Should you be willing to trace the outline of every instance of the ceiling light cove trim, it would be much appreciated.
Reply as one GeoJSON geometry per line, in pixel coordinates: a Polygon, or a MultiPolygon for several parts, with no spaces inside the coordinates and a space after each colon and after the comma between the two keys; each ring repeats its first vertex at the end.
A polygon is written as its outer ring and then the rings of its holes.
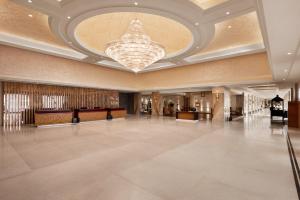
{"type": "Polygon", "coordinates": [[[106,60],[102,60],[95,63],[97,65],[104,66],[115,69],[119,69],[120,71],[120,69],[125,71],[132,72],[130,69],[125,68],[120,64],[114,61],[106,60]]]}
{"type": "MultiPolygon", "coordinates": [[[[160,63],[155,63],[151,65],[143,70],[136,73],[141,73],[153,71],[169,68],[177,66],[173,63],[168,62],[164,63],[158,62],[160,63]]],[[[114,61],[106,60],[102,60],[95,63],[96,64],[102,66],[111,67],[109,68],[117,69],[121,69],[129,72],[133,72],[129,69],[125,68],[120,64],[114,61]]]]}
{"type": "Polygon", "coordinates": [[[169,62],[162,63],[158,62],[160,63],[155,63],[146,68],[142,71],[139,73],[154,71],[158,70],[165,69],[177,66],[173,63],[169,62]]]}
{"type": "Polygon", "coordinates": [[[213,53],[204,54],[200,55],[196,55],[183,59],[186,61],[190,63],[198,63],[217,60],[228,58],[245,55],[263,52],[265,51],[265,47],[263,43],[258,43],[260,44],[255,44],[246,46],[228,49],[221,51],[213,53]]]}
{"type": "Polygon", "coordinates": [[[25,38],[10,34],[1,32],[0,35],[0,44],[2,44],[20,48],[35,51],[40,53],[44,53],[52,55],[71,59],[80,60],[87,58],[87,56],[86,55],[79,52],[75,51],[72,49],[68,49],[52,45],[38,41],[27,38],[25,38]]]}

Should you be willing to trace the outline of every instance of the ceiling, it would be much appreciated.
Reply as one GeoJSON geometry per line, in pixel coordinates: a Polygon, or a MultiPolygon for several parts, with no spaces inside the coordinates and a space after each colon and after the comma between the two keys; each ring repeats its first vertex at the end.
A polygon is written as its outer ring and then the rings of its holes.
{"type": "Polygon", "coordinates": [[[262,21],[266,37],[265,41],[269,59],[272,68],[273,76],[274,81],[288,82],[286,81],[295,82],[300,81],[300,19],[300,0],[288,0],[280,1],[268,0],[264,0],[259,2],[258,6],[260,14],[262,12],[262,21]]]}
{"type": "Polygon", "coordinates": [[[174,20],[164,17],[157,15],[149,14],[145,13],[129,12],[115,12],[95,16],[87,19],[83,21],[76,27],[75,32],[76,37],[78,41],[88,49],[93,49],[96,53],[100,54],[105,55],[104,50],[105,52],[106,45],[112,41],[120,40],[119,39],[126,31],[130,22],[135,19],[139,19],[143,24],[146,32],[151,38],[154,41],[165,47],[166,53],[169,54],[173,54],[178,52],[188,47],[191,42],[192,44],[192,33],[183,25],[174,20]]]}
{"type": "Polygon", "coordinates": [[[141,1],[123,0],[111,0],[107,1],[91,0],[38,0],[0,0],[0,43],[58,56],[74,59],[80,61],[123,70],[127,69],[106,56],[104,50],[107,43],[118,39],[124,32],[132,19],[139,18],[144,24],[146,33],[156,42],[160,43],[166,48],[167,56],[160,61],[146,68],[142,73],[150,71],[174,67],[179,67],[191,64],[265,51],[265,36],[261,28],[260,19],[257,14],[257,4],[255,0],[192,0],[188,1],[176,0],[145,0],[141,1]]]}
{"type": "Polygon", "coordinates": [[[207,9],[213,7],[222,3],[226,2],[228,0],[189,0],[192,2],[203,9],[207,9]]]}

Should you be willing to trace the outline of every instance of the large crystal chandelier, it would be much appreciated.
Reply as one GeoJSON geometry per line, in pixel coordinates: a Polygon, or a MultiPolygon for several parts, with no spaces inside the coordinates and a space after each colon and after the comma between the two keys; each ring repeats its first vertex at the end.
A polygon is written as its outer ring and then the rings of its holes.
{"type": "Polygon", "coordinates": [[[105,52],[107,55],[125,67],[130,69],[135,72],[139,72],[140,71],[161,59],[165,56],[165,51],[164,47],[152,41],[150,37],[145,34],[142,22],[137,19],[132,20],[125,34],[121,38],[120,40],[108,43],[105,52]]]}

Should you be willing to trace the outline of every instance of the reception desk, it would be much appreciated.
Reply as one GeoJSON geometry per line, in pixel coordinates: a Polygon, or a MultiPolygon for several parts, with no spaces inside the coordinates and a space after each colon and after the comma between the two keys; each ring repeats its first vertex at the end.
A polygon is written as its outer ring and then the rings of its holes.
{"type": "Polygon", "coordinates": [[[199,119],[199,112],[187,112],[184,111],[180,112],[176,112],[176,119],[179,120],[185,120],[194,121],[198,121],[199,119]]]}
{"type": "Polygon", "coordinates": [[[104,109],[98,108],[94,108],[96,109],[78,109],[74,110],[74,112],[70,110],[44,110],[36,111],[34,115],[35,119],[35,126],[48,125],[55,124],[72,123],[73,117],[74,119],[79,118],[80,123],[81,122],[92,121],[102,120],[106,120],[107,119],[109,115],[111,115],[113,119],[120,118],[125,118],[127,114],[127,110],[123,108],[108,108],[104,109]]]}
{"type": "Polygon", "coordinates": [[[71,123],[72,121],[73,116],[73,112],[70,110],[41,110],[35,112],[34,115],[35,126],[48,125],[52,124],[56,124],[71,123]]]}
{"type": "Polygon", "coordinates": [[[104,120],[107,118],[107,109],[80,109],[76,111],[75,112],[75,116],[79,116],[78,117],[81,122],[89,121],[104,120]]]}
{"type": "Polygon", "coordinates": [[[123,108],[111,108],[107,110],[110,112],[110,113],[113,119],[120,118],[125,118],[127,114],[127,110],[123,108]]]}

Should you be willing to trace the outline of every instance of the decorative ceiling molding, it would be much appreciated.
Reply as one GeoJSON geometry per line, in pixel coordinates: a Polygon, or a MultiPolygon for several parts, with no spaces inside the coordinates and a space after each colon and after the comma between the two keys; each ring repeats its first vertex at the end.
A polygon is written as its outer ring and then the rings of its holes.
{"type": "Polygon", "coordinates": [[[228,58],[245,55],[263,52],[265,52],[265,48],[263,44],[259,43],[260,44],[257,44],[245,46],[234,48],[228,49],[221,51],[200,55],[196,55],[186,58],[185,60],[190,63],[197,63],[206,62],[210,61],[223,59],[228,58]]]}
{"type": "MultiPolygon", "coordinates": [[[[81,61],[91,63],[116,69],[128,71],[127,69],[106,56],[104,53],[96,52],[82,44],[76,36],[75,31],[76,27],[83,21],[91,17],[107,13],[118,12],[136,12],[152,14],[162,16],[175,21],[186,27],[192,33],[192,42],[184,49],[168,56],[157,63],[153,64],[142,72],[145,72],[187,65],[194,63],[215,60],[242,55],[264,51],[264,48],[260,44],[254,45],[243,46],[239,48],[232,48],[225,50],[203,55],[195,55],[208,46],[215,34],[215,24],[256,10],[256,0],[229,0],[210,8],[204,10],[190,1],[176,0],[146,0],[140,1],[138,5],[134,5],[134,2],[129,0],[111,0],[107,1],[91,0],[85,0],[84,3],[80,0],[64,0],[61,2],[50,0],[41,0],[28,3],[27,0],[11,0],[17,3],[46,14],[49,16],[49,25],[53,33],[72,49],[79,54],[83,55],[81,61]],[[228,12],[231,14],[226,14],[228,12]]],[[[54,49],[50,48],[48,53],[54,55],[54,49]]],[[[41,51],[47,54],[47,48],[43,47],[41,51]]],[[[57,55],[62,55],[60,51],[57,55]]],[[[21,42],[18,47],[22,46],[21,42]]],[[[38,47],[34,50],[38,51],[38,47]]]]}
{"type": "Polygon", "coordinates": [[[76,27],[83,21],[88,18],[98,15],[116,12],[137,12],[158,15],[174,20],[184,25],[188,29],[189,29],[193,36],[192,41],[188,46],[188,47],[177,53],[169,55],[160,62],[168,62],[173,59],[180,60],[195,53],[196,51],[205,47],[210,42],[214,35],[214,24],[208,23],[199,24],[200,23],[195,20],[203,18],[203,10],[191,3],[180,1],[168,0],[157,2],[150,0],[144,0],[142,4],[137,7],[132,6],[132,2],[130,0],[129,2],[121,0],[102,1],[94,0],[86,0],[85,4],[79,7],[77,6],[76,1],[69,3],[66,11],[71,17],[71,19],[63,18],[50,17],[50,26],[53,32],[64,41],[67,43],[72,42],[72,47],[88,55],[95,57],[99,56],[106,57],[106,54],[96,53],[85,47],[81,44],[76,37],[75,32],[76,27]],[[186,12],[182,12],[182,9],[186,9],[186,12]],[[200,49],[196,49],[197,46],[200,49]],[[196,26],[195,23],[198,23],[196,26]]]}
{"type": "Polygon", "coordinates": [[[79,52],[75,51],[72,49],[67,49],[57,46],[51,45],[47,43],[41,42],[26,38],[20,37],[18,37],[18,36],[0,32],[0,44],[2,44],[6,45],[20,48],[34,51],[38,52],[52,55],[66,58],[70,59],[81,60],[86,58],[87,56],[79,52]]]}

